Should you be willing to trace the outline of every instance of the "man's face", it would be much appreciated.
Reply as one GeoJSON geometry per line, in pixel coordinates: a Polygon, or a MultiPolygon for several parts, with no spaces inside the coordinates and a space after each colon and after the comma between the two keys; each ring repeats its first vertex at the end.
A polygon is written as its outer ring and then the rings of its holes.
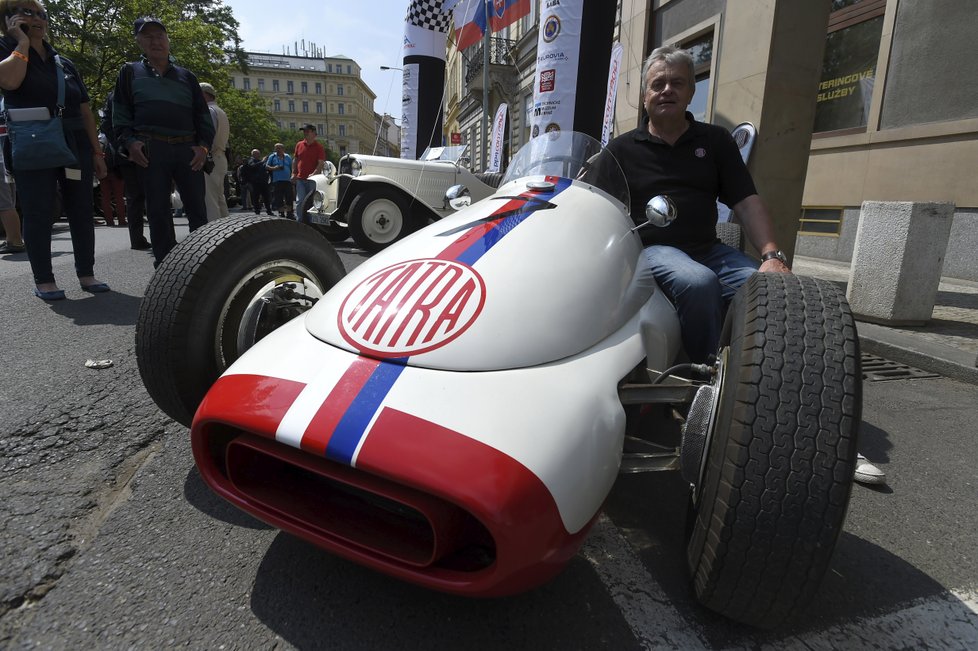
{"type": "Polygon", "coordinates": [[[256,149],[253,149],[251,153],[252,158],[256,159],[256,160],[260,158],[260,151],[256,149]]]}
{"type": "Polygon", "coordinates": [[[275,149],[276,154],[281,157],[284,153],[284,146],[276,146],[275,149]]]}
{"type": "Polygon", "coordinates": [[[158,25],[152,24],[144,26],[136,37],[137,43],[148,58],[153,58],[158,59],[167,58],[170,54],[168,37],[166,31],[158,25]]]}
{"type": "Polygon", "coordinates": [[[658,61],[649,68],[646,80],[646,89],[643,103],[646,110],[651,119],[667,118],[674,118],[683,116],[693,96],[695,85],[688,75],[688,69],[681,65],[671,65],[663,61],[658,61]]]}
{"type": "Polygon", "coordinates": [[[316,130],[303,130],[304,137],[306,141],[310,142],[316,138],[316,130]]]}

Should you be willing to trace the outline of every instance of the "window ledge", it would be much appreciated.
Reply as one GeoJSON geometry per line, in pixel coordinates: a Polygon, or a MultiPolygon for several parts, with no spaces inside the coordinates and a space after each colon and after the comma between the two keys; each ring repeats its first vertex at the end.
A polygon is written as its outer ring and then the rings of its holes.
{"type": "Polygon", "coordinates": [[[847,148],[904,141],[943,138],[951,136],[973,136],[978,133],[978,117],[969,119],[929,123],[891,129],[833,136],[813,134],[811,146],[812,151],[826,150],[847,148]]]}

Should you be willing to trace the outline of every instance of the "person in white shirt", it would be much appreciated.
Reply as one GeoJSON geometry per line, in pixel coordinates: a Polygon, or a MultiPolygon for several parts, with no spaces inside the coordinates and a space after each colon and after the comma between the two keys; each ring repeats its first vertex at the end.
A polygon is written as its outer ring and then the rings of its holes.
{"type": "Polygon", "coordinates": [[[214,162],[214,167],[205,177],[205,202],[207,213],[207,220],[212,221],[218,218],[228,216],[229,212],[224,191],[225,177],[228,170],[228,164],[226,153],[229,135],[229,121],[227,115],[216,103],[216,91],[210,83],[202,82],[200,87],[208,106],[215,129],[215,135],[212,146],[211,156],[214,162]]]}

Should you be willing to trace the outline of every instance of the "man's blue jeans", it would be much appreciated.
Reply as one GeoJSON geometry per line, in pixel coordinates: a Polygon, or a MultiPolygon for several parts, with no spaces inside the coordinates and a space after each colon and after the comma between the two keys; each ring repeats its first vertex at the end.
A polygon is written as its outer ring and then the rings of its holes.
{"type": "Polygon", "coordinates": [[[709,356],[717,352],[725,311],[736,292],[758,268],[757,262],[738,250],[719,242],[690,254],[674,247],[661,245],[648,246],[643,251],[646,268],[642,272],[653,279],[676,307],[680,322],[684,349],[693,363],[704,363],[709,356]]]}
{"type": "Polygon", "coordinates": [[[316,184],[314,180],[306,179],[296,179],[296,217],[299,222],[309,224],[310,219],[304,207],[306,199],[309,195],[316,190],[316,184]]]}

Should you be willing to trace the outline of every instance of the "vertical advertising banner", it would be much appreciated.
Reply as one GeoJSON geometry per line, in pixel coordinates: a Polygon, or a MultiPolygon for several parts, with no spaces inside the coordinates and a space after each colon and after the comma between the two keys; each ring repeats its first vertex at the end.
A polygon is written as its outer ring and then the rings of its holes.
{"type": "Polygon", "coordinates": [[[573,129],[578,77],[578,66],[582,26],[583,5],[585,0],[541,0],[534,97],[531,120],[531,138],[545,132],[573,129]]]}
{"type": "Polygon", "coordinates": [[[405,30],[403,51],[401,158],[418,159],[427,147],[442,145],[442,100],[445,77],[445,62],[447,35],[452,23],[451,13],[443,11],[443,0],[412,0],[409,5],[405,21],[405,30]]]}
{"type": "Polygon", "coordinates": [[[609,70],[603,122],[601,142],[604,147],[610,140],[613,129],[615,107],[621,63],[623,54],[623,47],[620,42],[615,42],[612,48],[611,60],[609,70]]]}
{"type": "Polygon", "coordinates": [[[505,129],[508,107],[506,103],[501,103],[498,108],[493,123],[492,136],[489,163],[486,172],[501,172],[503,150],[505,129]]]}

